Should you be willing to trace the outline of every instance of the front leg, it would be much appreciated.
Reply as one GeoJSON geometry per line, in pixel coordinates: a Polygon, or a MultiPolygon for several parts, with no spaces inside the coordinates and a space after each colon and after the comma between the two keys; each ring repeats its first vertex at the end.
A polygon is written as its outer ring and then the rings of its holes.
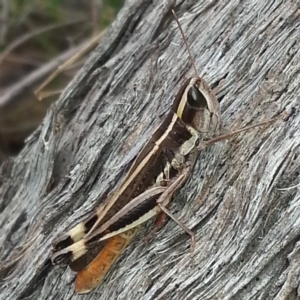
{"type": "Polygon", "coordinates": [[[190,235],[191,240],[190,251],[193,252],[195,247],[195,234],[171,213],[166,207],[166,206],[170,201],[175,191],[179,189],[185,181],[189,175],[191,170],[191,166],[185,168],[181,174],[177,178],[160,196],[157,200],[157,204],[161,211],[165,213],[167,215],[181,227],[186,233],[190,235]]]}

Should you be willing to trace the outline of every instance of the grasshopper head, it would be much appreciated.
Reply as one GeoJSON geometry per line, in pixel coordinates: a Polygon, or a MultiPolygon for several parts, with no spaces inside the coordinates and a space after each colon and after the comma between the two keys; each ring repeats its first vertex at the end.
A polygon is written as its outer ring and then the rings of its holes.
{"type": "Polygon", "coordinates": [[[174,111],[181,120],[187,125],[191,126],[199,132],[209,137],[218,131],[220,124],[220,109],[219,104],[216,98],[211,90],[202,78],[198,77],[193,77],[188,79],[178,94],[176,100],[174,104],[174,111]]]}

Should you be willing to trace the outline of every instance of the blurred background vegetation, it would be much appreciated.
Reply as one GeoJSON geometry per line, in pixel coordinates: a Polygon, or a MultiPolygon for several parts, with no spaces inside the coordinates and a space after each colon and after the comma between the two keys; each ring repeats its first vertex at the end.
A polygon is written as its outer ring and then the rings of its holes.
{"type": "Polygon", "coordinates": [[[123,4],[123,0],[91,0],[87,1],[81,0],[0,0],[0,164],[9,157],[17,154],[22,148],[25,139],[40,123],[51,103],[57,99],[59,94],[76,73],[87,58],[88,52],[54,79],[45,87],[43,95],[49,91],[54,95],[44,98],[39,102],[34,92],[46,78],[68,59],[89,43],[95,36],[100,34],[113,20],[123,4]]]}

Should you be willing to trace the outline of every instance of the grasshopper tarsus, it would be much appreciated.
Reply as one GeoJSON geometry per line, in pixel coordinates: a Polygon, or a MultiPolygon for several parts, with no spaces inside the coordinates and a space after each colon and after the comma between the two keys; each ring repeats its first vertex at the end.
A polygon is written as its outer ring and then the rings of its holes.
{"type": "Polygon", "coordinates": [[[158,215],[154,225],[154,227],[151,231],[151,232],[146,235],[143,240],[145,245],[146,244],[147,244],[150,239],[154,237],[157,232],[158,231],[163,227],[166,221],[167,217],[167,215],[163,212],[161,211],[158,215]]]}
{"type": "Polygon", "coordinates": [[[195,233],[193,232],[191,232],[190,238],[191,236],[190,249],[190,253],[193,253],[195,250],[196,241],[195,240],[195,233]]]}

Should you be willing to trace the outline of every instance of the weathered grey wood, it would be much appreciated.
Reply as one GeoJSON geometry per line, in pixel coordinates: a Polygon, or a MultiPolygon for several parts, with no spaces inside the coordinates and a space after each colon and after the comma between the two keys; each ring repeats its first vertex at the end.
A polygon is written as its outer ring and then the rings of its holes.
{"type": "Polygon", "coordinates": [[[28,140],[22,154],[2,165],[0,195],[1,200],[0,231],[1,257],[1,299],[281,299],[299,299],[299,266],[300,202],[299,113],[300,75],[299,26],[300,10],[296,1],[188,1],[176,3],[176,9],[201,75],[216,89],[221,105],[223,125],[229,129],[252,124],[275,116],[285,110],[294,113],[284,121],[279,121],[271,126],[256,129],[238,136],[231,142],[220,143],[204,151],[199,158],[191,178],[178,194],[170,208],[188,226],[196,232],[197,243],[194,255],[189,254],[189,238],[171,221],[146,245],[142,242],[146,227],[127,249],[102,285],[92,293],[84,296],[75,295],[72,282],[74,275],[70,270],[51,266],[49,260],[51,239],[80,220],[101,200],[101,196],[112,190],[124,173],[125,167],[162,119],[184,79],[192,74],[192,69],[178,29],[170,13],[174,1],[154,1],[132,0],[127,2],[101,43],[73,82],[69,85],[39,128],[28,140]]]}

